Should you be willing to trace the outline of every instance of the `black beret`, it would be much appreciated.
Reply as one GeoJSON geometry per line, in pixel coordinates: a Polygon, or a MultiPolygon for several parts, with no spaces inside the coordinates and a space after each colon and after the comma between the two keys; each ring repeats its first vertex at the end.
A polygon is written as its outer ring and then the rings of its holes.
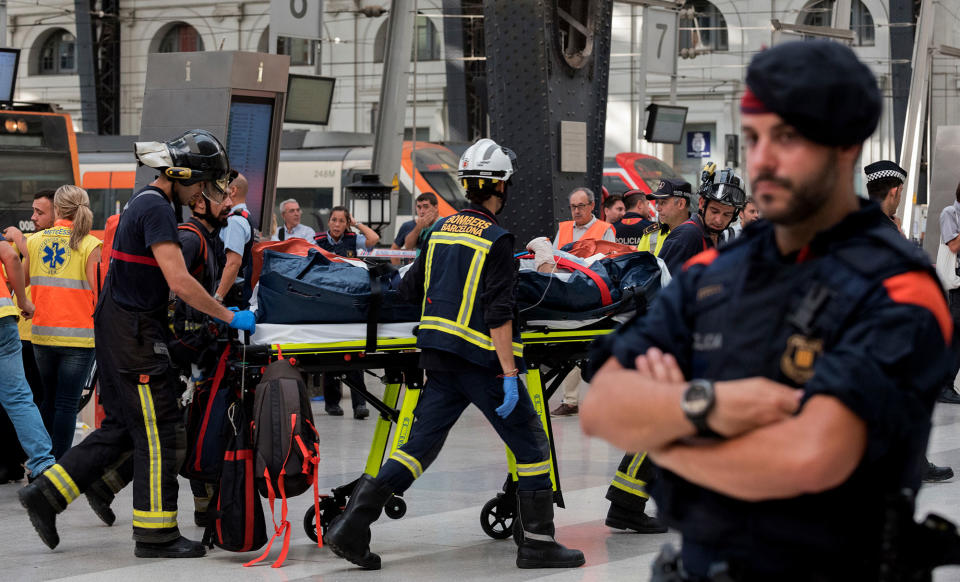
{"type": "Polygon", "coordinates": [[[651,200],[656,199],[662,199],[675,196],[688,198],[692,192],[691,185],[683,179],[661,178],[657,190],[646,197],[651,200]]]}
{"type": "Polygon", "coordinates": [[[881,114],[882,100],[877,81],[870,69],[860,61],[850,48],[840,43],[824,40],[786,42],[763,51],[754,56],[747,70],[746,81],[749,90],[768,111],[777,114],[809,140],[825,145],[839,146],[860,144],[874,132],[881,114]]]}
{"type": "Polygon", "coordinates": [[[901,183],[906,182],[907,172],[893,161],[883,160],[868,165],[864,167],[867,183],[886,178],[897,178],[901,183]]]}

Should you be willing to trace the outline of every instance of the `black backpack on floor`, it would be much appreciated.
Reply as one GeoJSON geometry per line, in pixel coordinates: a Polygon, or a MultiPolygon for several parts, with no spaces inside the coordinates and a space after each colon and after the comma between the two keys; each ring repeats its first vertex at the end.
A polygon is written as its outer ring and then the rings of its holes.
{"type": "Polygon", "coordinates": [[[251,423],[246,420],[240,402],[233,402],[228,411],[228,430],[230,434],[224,455],[219,485],[211,501],[208,512],[210,521],[204,536],[204,543],[210,547],[216,546],[229,551],[244,552],[260,549],[267,541],[264,513],[255,484],[255,455],[252,446],[251,423]]]}

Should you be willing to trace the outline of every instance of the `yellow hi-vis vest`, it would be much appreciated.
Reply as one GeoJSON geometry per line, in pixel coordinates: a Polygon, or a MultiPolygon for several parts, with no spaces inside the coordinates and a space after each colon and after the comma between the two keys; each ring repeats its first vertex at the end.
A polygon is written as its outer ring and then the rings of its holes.
{"type": "Polygon", "coordinates": [[[666,225],[657,224],[648,227],[648,231],[644,233],[636,250],[651,252],[657,257],[663,245],[670,232],[669,226],[664,230],[660,229],[666,225]],[[652,245],[653,250],[650,249],[652,245]]]}
{"type": "Polygon", "coordinates": [[[44,345],[70,347],[94,347],[94,334],[93,313],[95,306],[95,296],[86,275],[86,265],[90,255],[103,243],[91,235],[85,236],[76,250],[70,248],[69,241],[72,230],[72,221],[58,220],[53,227],[37,233],[27,241],[30,258],[31,295],[36,309],[33,319],[32,342],[36,345],[44,345]]]}

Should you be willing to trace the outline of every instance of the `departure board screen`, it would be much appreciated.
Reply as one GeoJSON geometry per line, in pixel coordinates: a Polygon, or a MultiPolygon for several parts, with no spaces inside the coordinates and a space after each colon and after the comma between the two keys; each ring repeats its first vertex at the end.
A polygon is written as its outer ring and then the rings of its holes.
{"type": "Polygon", "coordinates": [[[14,94],[20,50],[18,49],[0,48],[0,102],[12,102],[14,94]]]}
{"type": "Polygon", "coordinates": [[[260,222],[265,191],[272,123],[273,100],[234,96],[231,104],[227,146],[228,155],[231,166],[245,176],[249,185],[246,202],[250,218],[256,227],[262,229],[260,222]]]}
{"type": "Polygon", "coordinates": [[[284,121],[290,123],[298,123],[322,125],[328,125],[335,82],[335,78],[289,74],[288,89],[284,121]]]}

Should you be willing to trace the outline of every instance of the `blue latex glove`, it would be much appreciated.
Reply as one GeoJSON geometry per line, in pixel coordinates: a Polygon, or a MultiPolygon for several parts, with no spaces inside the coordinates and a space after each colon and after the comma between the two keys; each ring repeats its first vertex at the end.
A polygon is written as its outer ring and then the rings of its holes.
{"type": "Polygon", "coordinates": [[[504,402],[494,410],[501,418],[507,418],[514,409],[519,400],[518,391],[518,376],[504,376],[503,380],[504,402]]]}
{"type": "Polygon", "coordinates": [[[244,311],[237,310],[233,318],[229,323],[230,328],[246,331],[252,334],[255,330],[255,316],[253,312],[248,310],[244,311]]]}

